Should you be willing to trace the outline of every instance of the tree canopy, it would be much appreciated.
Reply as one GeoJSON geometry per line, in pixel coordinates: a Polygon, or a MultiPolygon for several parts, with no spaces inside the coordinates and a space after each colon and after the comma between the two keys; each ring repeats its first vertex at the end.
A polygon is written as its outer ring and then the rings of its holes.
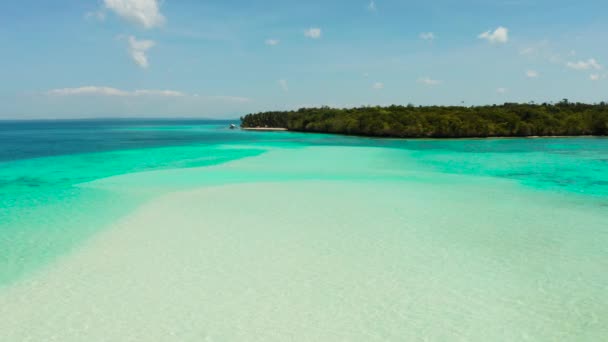
{"type": "Polygon", "coordinates": [[[525,104],[507,103],[499,105],[465,107],[461,106],[404,106],[394,105],[386,107],[381,106],[340,109],[327,107],[313,108],[303,108],[296,111],[278,111],[249,114],[241,118],[242,127],[270,127],[285,128],[295,131],[386,137],[415,138],[503,137],[608,135],[608,104],[604,103],[595,104],[573,103],[564,100],[555,104],[525,104]]]}

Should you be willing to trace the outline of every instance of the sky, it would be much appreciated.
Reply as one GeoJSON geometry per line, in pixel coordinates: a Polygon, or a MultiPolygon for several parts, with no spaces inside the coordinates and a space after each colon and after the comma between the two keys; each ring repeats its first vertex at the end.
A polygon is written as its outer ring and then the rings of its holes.
{"type": "Polygon", "coordinates": [[[590,102],[608,101],[608,1],[602,0],[281,0],[250,1],[241,0],[6,0],[0,6],[0,119],[47,119],[113,117],[166,117],[235,118],[251,112],[292,109],[313,106],[352,107],[366,105],[477,105],[510,102],[546,102],[563,100],[590,102]]]}

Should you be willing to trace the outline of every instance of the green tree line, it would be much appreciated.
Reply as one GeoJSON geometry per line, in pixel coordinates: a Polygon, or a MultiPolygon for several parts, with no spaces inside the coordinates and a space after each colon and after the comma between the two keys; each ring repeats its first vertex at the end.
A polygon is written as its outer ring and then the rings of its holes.
{"type": "Polygon", "coordinates": [[[326,107],[314,108],[303,108],[296,111],[278,111],[249,114],[241,118],[242,126],[246,128],[261,127],[277,127],[297,131],[385,137],[416,138],[501,137],[550,136],[608,135],[608,104],[604,103],[595,104],[573,103],[564,100],[555,104],[525,104],[507,103],[500,105],[466,107],[462,106],[402,106],[394,105],[386,107],[365,107],[346,109],[338,109],[326,107]]]}

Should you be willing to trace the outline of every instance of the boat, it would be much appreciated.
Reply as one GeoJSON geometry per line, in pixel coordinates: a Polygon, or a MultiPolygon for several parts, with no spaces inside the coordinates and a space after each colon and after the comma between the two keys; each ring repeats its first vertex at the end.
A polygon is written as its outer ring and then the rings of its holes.
{"type": "Polygon", "coordinates": [[[236,125],[232,124],[230,124],[229,128],[232,129],[236,129],[236,125]]]}

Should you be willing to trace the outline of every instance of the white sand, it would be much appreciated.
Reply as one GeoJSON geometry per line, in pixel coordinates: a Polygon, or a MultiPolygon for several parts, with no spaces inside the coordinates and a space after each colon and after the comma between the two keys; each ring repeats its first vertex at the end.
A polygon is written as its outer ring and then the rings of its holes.
{"type": "MultiPolygon", "coordinates": [[[[552,234],[555,224],[574,225],[584,213],[533,203],[515,208],[518,193],[499,189],[490,190],[428,185],[421,186],[405,183],[292,182],[222,186],[172,194],[152,201],[46,271],[0,292],[0,341],[331,341],[476,340],[481,341],[566,340],[597,340],[608,335],[607,301],[588,301],[601,296],[603,278],[593,278],[599,264],[595,254],[571,256],[569,250],[579,243],[594,244],[577,238],[577,232],[552,234]],[[533,230],[525,229],[526,221],[547,218],[533,230]],[[483,206],[491,196],[493,206],[483,206]]],[[[586,218],[586,222],[600,224],[600,219],[586,218]]]]}
{"type": "Polygon", "coordinates": [[[281,128],[263,127],[243,127],[242,130],[251,131],[288,131],[288,129],[286,128],[281,128]]]}

